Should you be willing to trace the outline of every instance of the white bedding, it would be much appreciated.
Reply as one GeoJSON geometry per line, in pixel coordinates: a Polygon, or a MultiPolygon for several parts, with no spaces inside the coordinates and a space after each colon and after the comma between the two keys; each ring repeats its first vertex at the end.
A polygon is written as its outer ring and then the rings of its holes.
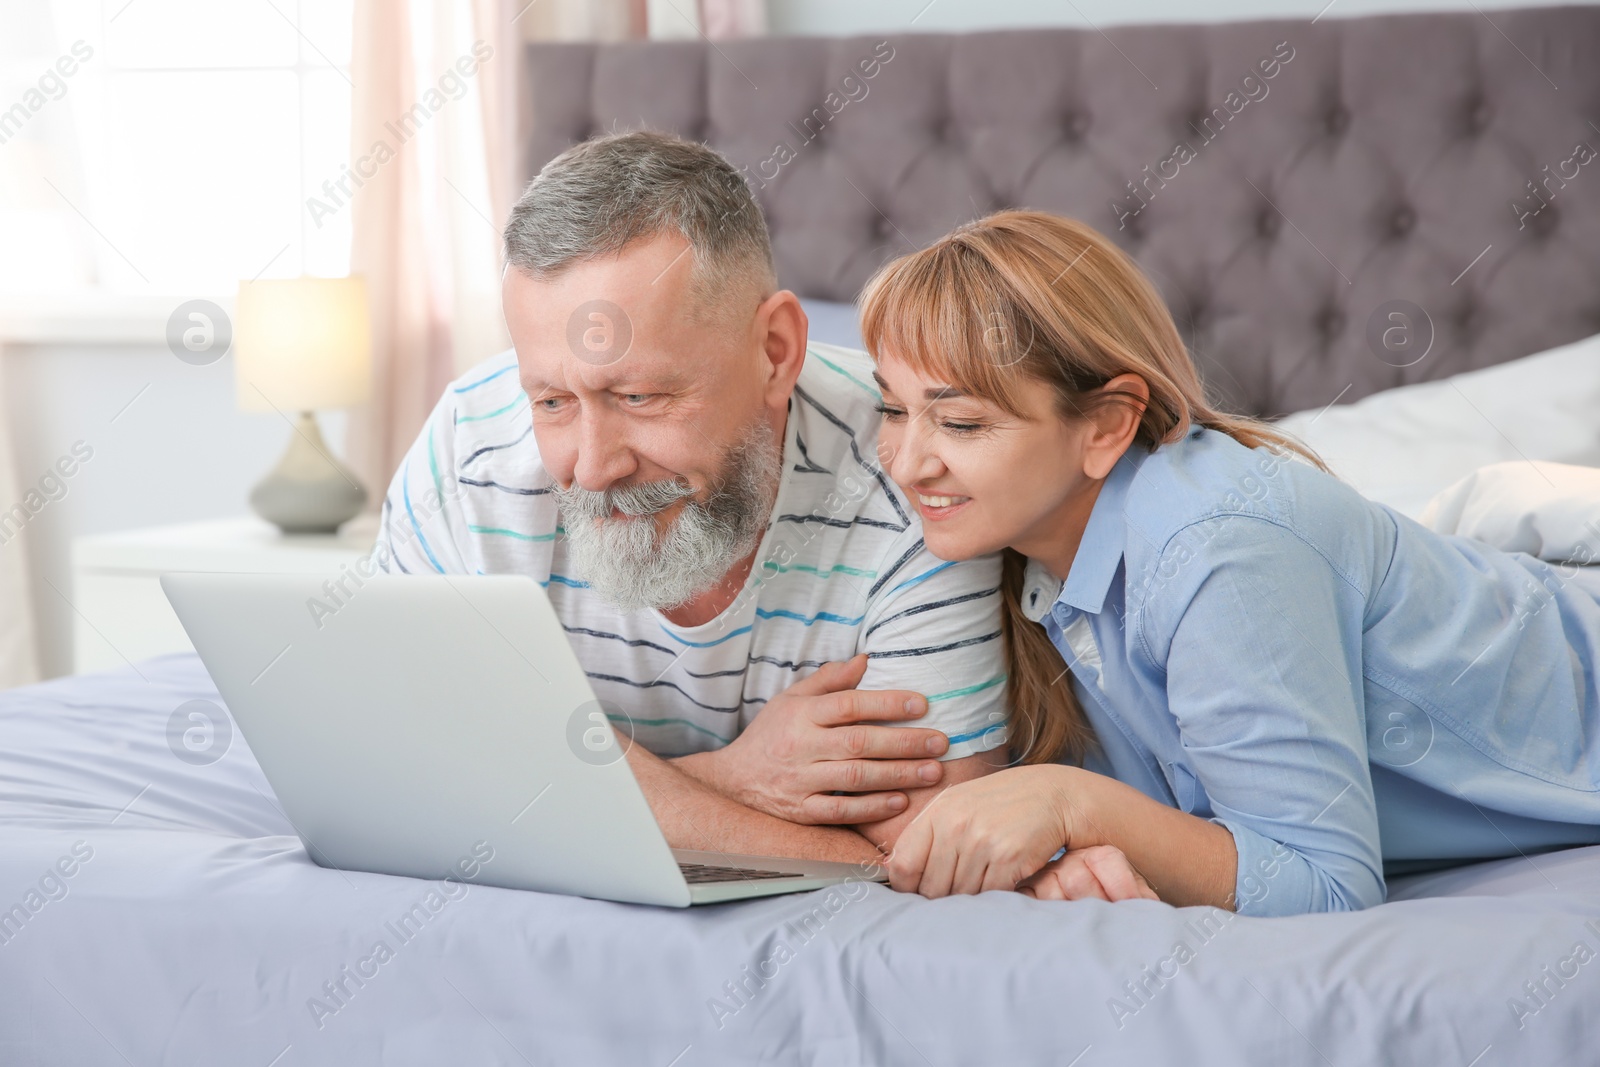
{"type": "Polygon", "coordinates": [[[1499,463],[1533,460],[1600,468],[1600,334],[1578,342],[1518,360],[1440,380],[1388,390],[1351,404],[1295,413],[1280,420],[1279,425],[1315,448],[1337,473],[1365,495],[1418,519],[1434,496],[1480,468],[1499,463]]]}
{"type": "Polygon", "coordinates": [[[999,892],[932,902],[870,886],[678,911],[475,886],[447,897],[439,883],[315,867],[284,818],[245,743],[235,732],[215,763],[179,760],[169,739],[173,712],[190,699],[220,700],[197,658],[186,654],[0,693],[0,908],[22,907],[0,941],[0,1065],[97,1065],[634,1064],[658,1067],[761,1063],[806,1065],[1101,1064],[1403,1064],[1492,1065],[1596,1062],[1596,995],[1600,955],[1600,847],[1490,863],[1394,882],[1391,903],[1354,913],[1261,920],[1149,902],[1059,904],[999,892]],[[1524,983],[1546,981],[1547,968],[1572,974],[1540,999],[1524,983]],[[398,938],[393,924],[416,906],[424,917],[398,938]]]}
{"type": "Polygon", "coordinates": [[[1600,561],[1600,468],[1534,461],[1520,461],[1483,467],[1434,496],[1419,518],[1422,524],[1438,532],[1469,537],[1512,552],[1522,552],[1552,562],[1590,565],[1600,561]]]}

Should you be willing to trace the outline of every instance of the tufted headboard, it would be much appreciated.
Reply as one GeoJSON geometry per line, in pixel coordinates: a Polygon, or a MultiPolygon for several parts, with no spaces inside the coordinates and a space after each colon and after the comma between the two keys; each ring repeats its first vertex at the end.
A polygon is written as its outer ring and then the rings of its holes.
{"type": "Polygon", "coordinates": [[[882,261],[929,243],[961,222],[1002,207],[1023,206],[1070,214],[1113,236],[1154,277],[1218,400],[1235,410],[1269,417],[1504,361],[1600,332],[1600,6],[1098,30],[1048,29],[941,35],[527,46],[521,129],[527,178],[566,146],[599,132],[649,126],[709,142],[745,171],[767,214],[781,283],[805,297],[849,302],[882,261]],[[1392,325],[1413,330],[1411,346],[1402,357],[1380,337],[1392,325]]]}

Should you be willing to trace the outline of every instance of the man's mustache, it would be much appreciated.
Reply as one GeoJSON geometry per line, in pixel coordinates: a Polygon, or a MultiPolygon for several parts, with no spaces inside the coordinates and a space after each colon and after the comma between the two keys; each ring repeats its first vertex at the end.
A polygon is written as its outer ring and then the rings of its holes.
{"type": "Polygon", "coordinates": [[[597,491],[586,490],[575,484],[568,489],[556,488],[555,492],[559,506],[570,514],[580,518],[607,519],[615,510],[630,517],[643,517],[659,513],[680,500],[693,497],[695,490],[685,479],[669,479],[597,491]]]}

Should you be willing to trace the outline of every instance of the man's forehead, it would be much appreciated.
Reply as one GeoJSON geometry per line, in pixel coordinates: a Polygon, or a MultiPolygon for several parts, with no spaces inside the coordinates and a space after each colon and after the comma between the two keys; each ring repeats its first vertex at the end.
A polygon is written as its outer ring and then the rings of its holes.
{"type": "Polygon", "coordinates": [[[721,353],[730,346],[729,325],[723,321],[703,322],[692,311],[700,306],[687,290],[692,255],[678,255],[689,247],[680,236],[677,240],[653,239],[632,244],[623,254],[586,261],[551,277],[507,276],[505,290],[507,317],[517,341],[522,385],[530,395],[553,387],[575,391],[627,388],[631,391],[666,391],[707,381],[722,372],[721,353]]]}
{"type": "Polygon", "coordinates": [[[651,351],[647,348],[641,351],[632,351],[614,364],[595,365],[565,353],[551,353],[550,358],[521,361],[520,380],[524,391],[532,395],[552,389],[599,391],[623,389],[631,391],[669,391],[691,383],[709,369],[703,362],[668,352],[651,351]]]}

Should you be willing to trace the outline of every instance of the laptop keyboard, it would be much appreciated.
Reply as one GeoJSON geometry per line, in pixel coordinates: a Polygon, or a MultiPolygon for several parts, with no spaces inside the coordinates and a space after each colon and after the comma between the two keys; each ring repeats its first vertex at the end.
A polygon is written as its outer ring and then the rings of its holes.
{"type": "Polygon", "coordinates": [[[757,869],[707,865],[692,863],[678,863],[686,882],[692,885],[710,883],[796,878],[805,877],[801,874],[757,869]]]}

